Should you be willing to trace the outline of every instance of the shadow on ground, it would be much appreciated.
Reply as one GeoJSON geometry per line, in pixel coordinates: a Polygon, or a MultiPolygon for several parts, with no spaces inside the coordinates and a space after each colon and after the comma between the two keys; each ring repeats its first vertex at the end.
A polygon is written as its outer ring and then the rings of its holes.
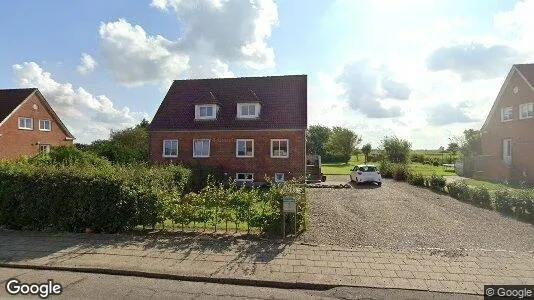
{"type": "Polygon", "coordinates": [[[73,254],[68,251],[83,252],[96,252],[100,249],[109,248],[131,248],[156,252],[179,252],[186,253],[185,259],[192,253],[222,253],[230,251],[237,254],[235,261],[264,262],[271,261],[287,247],[292,244],[292,240],[285,240],[253,235],[233,235],[216,233],[196,232],[167,232],[163,231],[116,234],[91,234],[57,233],[25,232],[18,231],[0,230],[0,263],[14,263],[34,259],[54,257],[54,261],[73,254]]]}

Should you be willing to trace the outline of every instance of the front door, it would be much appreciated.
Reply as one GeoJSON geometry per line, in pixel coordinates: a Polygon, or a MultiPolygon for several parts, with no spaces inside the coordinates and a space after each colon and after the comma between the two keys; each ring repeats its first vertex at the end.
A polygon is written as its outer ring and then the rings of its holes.
{"type": "Polygon", "coordinates": [[[512,159],[512,148],[511,150],[512,144],[512,140],[510,139],[504,139],[503,142],[503,152],[502,150],[503,156],[503,160],[506,165],[511,165],[512,159]]]}

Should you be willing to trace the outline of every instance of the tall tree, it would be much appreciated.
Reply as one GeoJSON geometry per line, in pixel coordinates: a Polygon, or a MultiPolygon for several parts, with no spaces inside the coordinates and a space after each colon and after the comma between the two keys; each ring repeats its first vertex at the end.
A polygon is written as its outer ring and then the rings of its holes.
{"type": "Polygon", "coordinates": [[[453,160],[455,159],[456,155],[460,149],[460,147],[458,143],[456,142],[450,142],[448,145],[447,151],[451,153],[453,160]]]}
{"type": "Polygon", "coordinates": [[[363,146],[362,146],[361,150],[364,155],[365,159],[365,163],[367,163],[369,155],[372,149],[371,145],[372,144],[368,143],[363,146]]]}
{"type": "Polygon", "coordinates": [[[331,129],[327,127],[319,125],[313,125],[308,128],[306,135],[306,149],[308,154],[315,154],[324,157],[326,156],[326,147],[329,137],[331,133],[331,129]]]}
{"type": "Polygon", "coordinates": [[[348,163],[352,154],[354,150],[361,141],[361,139],[356,133],[349,129],[340,127],[333,127],[327,145],[327,150],[330,155],[341,157],[344,163],[348,163]]]}
{"type": "Polygon", "coordinates": [[[386,157],[389,161],[397,163],[406,163],[408,160],[409,154],[411,150],[411,144],[409,141],[400,139],[397,137],[387,137],[382,141],[382,146],[385,152],[386,157]]]}

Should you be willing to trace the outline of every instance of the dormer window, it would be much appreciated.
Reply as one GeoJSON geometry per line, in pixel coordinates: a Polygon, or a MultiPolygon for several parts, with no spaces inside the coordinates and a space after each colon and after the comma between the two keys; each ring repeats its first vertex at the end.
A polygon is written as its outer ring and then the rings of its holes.
{"type": "Polygon", "coordinates": [[[238,103],[237,106],[237,118],[249,119],[254,118],[258,118],[260,113],[260,104],[258,103],[238,103]]]}
{"type": "Polygon", "coordinates": [[[203,120],[216,119],[217,111],[217,105],[215,104],[204,104],[202,105],[195,105],[195,119],[198,120],[203,120]]]}

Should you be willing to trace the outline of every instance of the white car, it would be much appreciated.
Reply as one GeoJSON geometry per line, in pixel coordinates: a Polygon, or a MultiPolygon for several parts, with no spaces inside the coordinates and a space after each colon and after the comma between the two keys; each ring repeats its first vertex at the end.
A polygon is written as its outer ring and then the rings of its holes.
{"type": "Polygon", "coordinates": [[[351,181],[358,183],[362,183],[369,182],[378,184],[378,186],[381,186],[381,177],[380,173],[375,165],[357,165],[352,169],[350,176],[351,181]]]}

